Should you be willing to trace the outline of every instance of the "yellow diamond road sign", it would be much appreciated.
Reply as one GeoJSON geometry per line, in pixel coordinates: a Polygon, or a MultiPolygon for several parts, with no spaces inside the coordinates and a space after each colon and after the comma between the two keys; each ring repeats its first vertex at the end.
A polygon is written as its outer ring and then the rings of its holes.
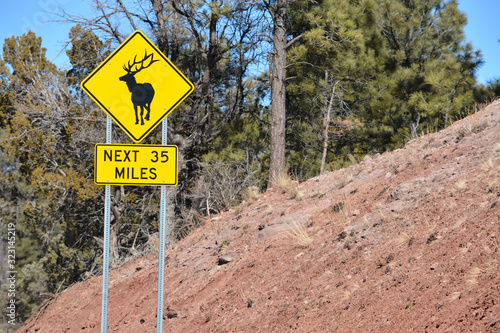
{"type": "Polygon", "coordinates": [[[140,142],[174,109],[193,91],[193,85],[141,31],[135,31],[98,67],[80,84],[84,90],[129,136],[134,142],[140,142]]]}
{"type": "Polygon", "coordinates": [[[174,145],[148,145],[134,144],[130,145],[122,144],[97,144],[95,147],[95,161],[94,180],[97,185],[139,185],[162,186],[177,186],[178,164],[178,147],[174,145]]]}

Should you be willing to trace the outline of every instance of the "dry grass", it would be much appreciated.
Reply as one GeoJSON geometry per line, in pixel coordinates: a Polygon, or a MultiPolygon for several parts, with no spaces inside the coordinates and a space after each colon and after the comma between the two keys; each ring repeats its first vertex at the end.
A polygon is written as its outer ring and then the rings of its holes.
{"type": "Polygon", "coordinates": [[[350,225],[355,217],[354,215],[354,211],[352,207],[352,203],[346,195],[342,195],[340,200],[332,200],[332,215],[330,219],[329,224],[334,223],[338,225],[345,229],[350,225]]]}
{"type": "Polygon", "coordinates": [[[483,171],[487,172],[493,169],[494,165],[494,162],[492,158],[490,157],[487,161],[483,163],[482,167],[483,171]]]}
{"type": "Polygon", "coordinates": [[[496,186],[497,182],[496,181],[493,181],[489,182],[487,187],[486,189],[486,193],[493,193],[494,190],[496,186]]]}
{"type": "Polygon", "coordinates": [[[300,247],[304,248],[308,248],[313,243],[313,239],[308,235],[306,230],[300,225],[295,221],[293,221],[291,226],[289,223],[290,229],[287,234],[294,239],[296,240],[300,247]]]}
{"type": "Polygon", "coordinates": [[[153,233],[155,234],[148,235],[148,242],[147,242],[151,250],[154,249],[154,252],[158,252],[159,250],[159,234],[157,233],[153,233]]]}
{"type": "Polygon", "coordinates": [[[461,292],[453,292],[450,296],[450,302],[453,302],[461,298],[461,292]]]}
{"type": "Polygon", "coordinates": [[[223,241],[219,247],[218,252],[220,255],[225,253],[231,242],[230,240],[227,240],[223,241]]]}
{"type": "Polygon", "coordinates": [[[456,189],[461,192],[465,190],[467,187],[467,181],[465,180],[460,180],[455,183],[455,185],[456,189]]]}
{"type": "Polygon", "coordinates": [[[441,205],[444,207],[449,211],[450,211],[458,207],[457,203],[456,202],[453,198],[450,198],[442,200],[443,204],[441,205]]]}
{"type": "Polygon", "coordinates": [[[482,272],[482,270],[478,267],[473,267],[469,273],[468,278],[466,281],[467,286],[469,291],[471,290],[478,285],[478,279],[482,272]]]}
{"type": "Polygon", "coordinates": [[[240,291],[241,299],[244,305],[249,308],[254,306],[255,305],[255,301],[251,298],[247,296],[247,294],[242,290],[244,289],[240,288],[240,291]]]}
{"type": "Polygon", "coordinates": [[[500,150],[500,142],[499,142],[495,144],[494,149],[495,152],[499,152],[500,150]]]}
{"type": "Polygon", "coordinates": [[[297,190],[294,197],[295,200],[300,201],[304,198],[304,192],[300,190],[297,190]]]}
{"type": "Polygon", "coordinates": [[[182,223],[179,223],[176,227],[176,237],[179,239],[185,238],[193,231],[204,223],[205,218],[200,212],[192,208],[188,210],[186,209],[181,210],[181,215],[182,223]]]}
{"type": "Polygon", "coordinates": [[[483,275],[489,277],[487,278],[492,278],[495,273],[497,273],[498,269],[498,264],[496,260],[492,259],[491,259],[484,265],[481,271],[482,271],[483,275]]]}
{"type": "Polygon", "coordinates": [[[426,232],[430,234],[434,234],[437,230],[437,226],[438,225],[429,223],[429,222],[426,215],[424,214],[422,214],[426,230],[426,232]]]}
{"type": "Polygon", "coordinates": [[[353,155],[349,153],[347,156],[350,161],[353,164],[351,165],[355,165],[359,164],[359,160],[353,155]]]}
{"type": "Polygon", "coordinates": [[[260,192],[258,187],[256,186],[250,186],[244,190],[242,196],[244,201],[253,201],[259,199],[260,195],[260,192]]]}
{"type": "Polygon", "coordinates": [[[457,137],[455,137],[459,140],[460,140],[465,137],[472,134],[476,134],[482,131],[488,127],[488,123],[487,120],[477,121],[473,120],[466,120],[466,122],[462,124],[461,125],[456,132],[457,137]]]}
{"type": "Polygon", "coordinates": [[[276,187],[284,192],[286,192],[288,187],[294,184],[298,184],[298,182],[293,180],[292,179],[290,175],[286,173],[283,173],[275,180],[274,185],[276,187]]]}
{"type": "MultiPolygon", "coordinates": [[[[353,293],[358,289],[354,287],[353,290],[351,290],[347,289],[342,292],[343,296],[342,295],[342,300],[344,300],[345,301],[350,299],[353,294],[353,293]]],[[[359,289],[359,286],[358,287],[359,289]]]]}
{"type": "Polygon", "coordinates": [[[407,234],[404,232],[398,237],[397,242],[397,246],[400,247],[407,245],[410,243],[411,237],[407,234]]]}
{"type": "MultiPolygon", "coordinates": [[[[498,261],[494,258],[493,258],[480,265],[472,267],[467,277],[466,284],[469,292],[475,287],[479,285],[479,280],[482,278],[486,278],[491,279],[498,271],[498,261]]],[[[489,255],[494,256],[498,249],[494,244],[483,244],[483,248],[485,252],[489,255]],[[489,245],[493,245],[493,250],[489,245]]]]}
{"type": "Polygon", "coordinates": [[[338,189],[341,189],[349,184],[354,180],[354,176],[352,174],[348,174],[339,182],[338,189]]]}

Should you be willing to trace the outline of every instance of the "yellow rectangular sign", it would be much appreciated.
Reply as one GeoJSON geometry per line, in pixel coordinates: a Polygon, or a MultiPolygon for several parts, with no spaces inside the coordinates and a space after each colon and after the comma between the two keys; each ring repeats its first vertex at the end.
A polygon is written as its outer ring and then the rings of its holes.
{"type": "Polygon", "coordinates": [[[121,144],[97,144],[95,147],[95,161],[94,180],[97,185],[133,185],[156,186],[176,186],[178,177],[178,147],[174,145],[145,145],[135,144],[131,145],[121,144]]]}

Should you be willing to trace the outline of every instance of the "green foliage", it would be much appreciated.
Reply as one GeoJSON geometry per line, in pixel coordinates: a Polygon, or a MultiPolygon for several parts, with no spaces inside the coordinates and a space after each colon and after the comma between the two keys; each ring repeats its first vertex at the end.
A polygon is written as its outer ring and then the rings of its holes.
{"type": "Polygon", "coordinates": [[[99,235],[100,208],[101,204],[97,199],[100,191],[92,182],[91,170],[93,149],[88,143],[96,140],[90,137],[95,131],[82,132],[87,129],[85,124],[79,124],[76,115],[81,112],[76,104],[64,76],[45,58],[45,49],[41,47],[41,39],[30,32],[20,37],[7,38],[4,47],[4,59],[11,69],[6,78],[12,110],[9,111],[2,134],[2,155],[6,168],[2,174],[4,199],[7,203],[4,207],[5,221],[15,223],[17,235],[16,250],[18,271],[22,272],[18,282],[22,292],[17,295],[20,306],[19,318],[26,318],[41,299],[37,294],[46,290],[54,292],[61,283],[70,284],[80,279],[81,274],[92,266],[95,246],[94,236],[99,235]]]}
{"type": "MultiPolygon", "coordinates": [[[[268,124],[267,115],[260,113],[260,109],[256,108],[230,123],[224,126],[219,137],[213,141],[210,151],[203,155],[199,177],[191,190],[190,198],[201,205],[206,213],[217,212],[229,209],[240,202],[244,193],[249,187],[256,186],[262,189],[267,186],[267,175],[269,156],[265,153],[269,145],[266,135],[268,131],[268,124]],[[205,201],[206,205],[200,204],[205,201]]],[[[256,83],[248,80],[246,85],[253,85],[256,83]]],[[[247,96],[248,100],[257,96],[247,96]]]]}
{"type": "Polygon", "coordinates": [[[12,69],[12,75],[9,76],[10,88],[13,94],[17,94],[22,93],[26,86],[32,85],[35,79],[40,76],[50,73],[57,73],[56,67],[46,59],[45,53],[46,49],[41,47],[41,38],[37,36],[31,31],[19,37],[6,38],[3,48],[3,59],[12,69]]]}
{"type": "Polygon", "coordinates": [[[487,85],[480,84],[475,86],[473,90],[474,100],[479,103],[489,103],[499,98],[500,98],[500,79],[490,80],[487,85]]]}
{"type": "MultiPolygon", "coordinates": [[[[303,39],[288,51],[289,63],[287,93],[288,120],[287,135],[288,162],[292,171],[304,179],[318,173],[321,160],[321,147],[327,142],[326,168],[334,168],[345,165],[349,154],[361,156],[369,152],[380,152],[402,146],[413,134],[431,126],[441,128],[448,126],[452,120],[474,101],[472,89],[475,83],[474,74],[482,62],[479,51],[474,51],[469,43],[465,43],[463,29],[467,19],[457,8],[456,1],[426,0],[414,1],[388,0],[380,1],[361,0],[357,1],[324,1],[319,5],[311,7],[305,15],[297,13],[297,20],[303,27],[302,32],[296,25],[293,30],[303,34],[303,39]],[[325,126],[328,126],[328,139],[325,141],[325,126]]],[[[491,96],[490,92],[478,89],[476,95],[491,96]]]]}
{"type": "Polygon", "coordinates": [[[359,135],[369,136],[362,146],[365,150],[381,150],[400,147],[410,136],[412,126],[421,130],[437,120],[439,129],[448,126],[452,118],[473,101],[471,88],[475,83],[474,74],[481,62],[479,52],[473,52],[471,45],[464,42],[463,28],[466,23],[466,17],[458,10],[456,1],[412,1],[388,0],[380,2],[381,15],[380,24],[382,28],[381,33],[385,40],[386,52],[377,60],[385,65],[383,70],[378,73],[369,91],[371,103],[359,113],[364,125],[359,135]]]}
{"type": "Polygon", "coordinates": [[[299,179],[306,179],[319,173],[321,161],[322,148],[325,141],[325,125],[329,126],[327,143],[328,147],[326,164],[331,167],[344,165],[344,159],[348,153],[353,153],[353,132],[359,125],[353,111],[365,104],[362,95],[380,67],[376,57],[382,53],[383,39],[377,32],[377,19],[376,4],[372,1],[323,1],[321,5],[315,6],[307,13],[307,20],[300,19],[303,24],[303,40],[288,51],[289,66],[288,75],[291,78],[287,86],[288,125],[287,132],[288,163],[291,170],[299,179]]]}
{"type": "Polygon", "coordinates": [[[102,42],[93,32],[83,28],[81,25],[77,25],[72,27],[69,34],[72,46],[66,53],[71,63],[72,67],[66,74],[69,84],[78,86],[83,79],[89,75],[91,71],[95,69],[111,52],[110,45],[110,41],[102,42]]]}
{"type": "Polygon", "coordinates": [[[47,293],[47,284],[48,276],[44,269],[43,261],[37,261],[35,260],[22,266],[22,269],[16,280],[16,285],[17,309],[19,318],[28,318],[33,313],[36,308],[43,300],[43,293],[47,293]]]}
{"type": "Polygon", "coordinates": [[[11,96],[8,89],[9,83],[8,79],[9,71],[4,60],[0,59],[0,128],[4,128],[7,124],[9,118],[11,118],[13,109],[12,108],[11,96]]]}

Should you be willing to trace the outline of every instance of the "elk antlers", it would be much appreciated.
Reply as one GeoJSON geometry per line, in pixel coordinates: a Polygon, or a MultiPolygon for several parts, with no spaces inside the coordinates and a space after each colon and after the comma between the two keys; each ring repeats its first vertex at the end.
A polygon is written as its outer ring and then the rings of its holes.
{"type": "Polygon", "coordinates": [[[148,55],[146,50],[145,49],[145,54],[143,59],[139,61],[136,61],[137,54],[136,56],[134,56],[133,64],[130,64],[130,60],[127,64],[127,66],[123,64],[123,69],[129,74],[133,75],[144,69],[148,68],[150,66],[155,62],[160,61],[158,60],[154,60],[153,57],[153,53],[152,53],[148,55]],[[150,63],[145,66],[144,67],[145,62],[150,58],[150,63]],[[132,70],[136,65],[140,65],[139,69],[132,70]]]}

